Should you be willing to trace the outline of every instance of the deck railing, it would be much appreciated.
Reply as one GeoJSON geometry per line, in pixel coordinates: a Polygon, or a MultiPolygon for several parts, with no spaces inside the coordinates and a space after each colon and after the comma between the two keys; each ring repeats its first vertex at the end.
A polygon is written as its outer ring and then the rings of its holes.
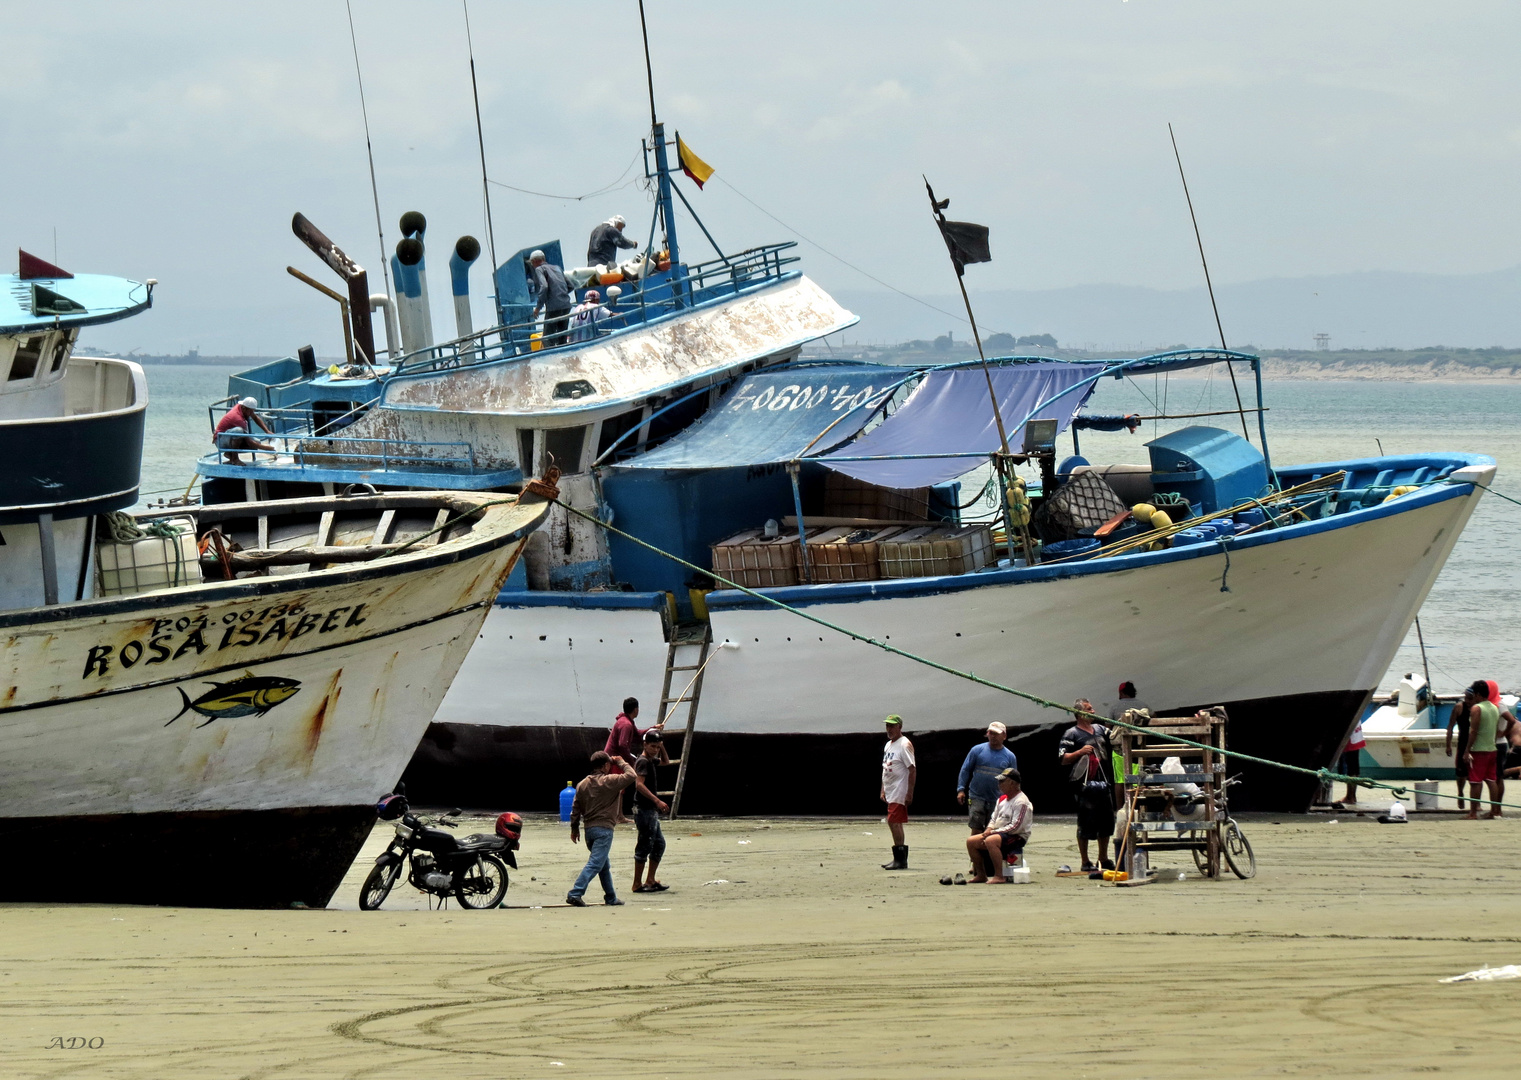
{"type": "Polygon", "coordinates": [[[443,371],[521,357],[565,350],[641,327],[677,313],[779,281],[800,258],[783,253],[797,245],[793,242],[762,246],[700,264],[673,267],[669,276],[652,283],[648,294],[640,280],[629,285],[632,291],[613,304],[605,301],[597,305],[603,316],[579,329],[569,323],[561,341],[533,335],[545,332],[545,319],[534,319],[498,326],[416,351],[400,358],[392,366],[393,375],[443,371]]]}
{"type": "Polygon", "coordinates": [[[469,474],[492,471],[479,467],[472,444],[465,442],[436,442],[382,438],[347,437],[340,434],[316,436],[259,433],[251,437],[274,446],[271,450],[221,448],[202,457],[200,462],[206,465],[235,464],[224,459],[223,454],[233,454],[254,464],[302,470],[308,468],[350,468],[386,471],[424,468],[469,474]]]}

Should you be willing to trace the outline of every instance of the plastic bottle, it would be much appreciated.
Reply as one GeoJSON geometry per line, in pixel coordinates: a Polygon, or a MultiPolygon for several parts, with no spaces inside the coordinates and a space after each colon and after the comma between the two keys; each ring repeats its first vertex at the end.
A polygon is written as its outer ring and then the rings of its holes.
{"type": "Polygon", "coordinates": [[[570,821],[575,794],[575,789],[572,781],[567,781],[566,787],[559,792],[559,815],[562,822],[570,821]]]}

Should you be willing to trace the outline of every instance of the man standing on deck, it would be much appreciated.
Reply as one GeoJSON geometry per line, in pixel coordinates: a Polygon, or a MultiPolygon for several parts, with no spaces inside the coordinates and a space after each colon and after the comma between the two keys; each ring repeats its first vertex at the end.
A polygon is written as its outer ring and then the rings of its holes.
{"type": "Polygon", "coordinates": [[[615,266],[619,249],[634,249],[638,247],[635,241],[622,235],[626,222],[622,215],[614,215],[605,222],[595,227],[590,235],[587,259],[587,266],[615,266]]]}
{"type": "MultiPolygon", "coordinates": [[[[956,797],[959,804],[967,806],[969,831],[976,836],[985,833],[994,808],[1000,797],[998,777],[1005,769],[1017,769],[1017,758],[1005,745],[1007,730],[1003,723],[995,721],[987,726],[985,742],[974,746],[968,753],[960,770],[956,797]]],[[[972,869],[974,875],[985,875],[985,869],[974,861],[972,869]]]]}
{"type": "Polygon", "coordinates": [[[635,783],[636,771],[620,757],[611,757],[599,750],[591,756],[592,772],[577,785],[570,821],[572,843],[580,843],[580,830],[584,821],[589,859],[566,897],[566,904],[576,907],[586,906],[583,896],[593,877],[599,877],[604,893],[604,903],[609,906],[621,906],[625,902],[617,897],[609,864],[609,859],[618,807],[623,791],[635,783]]]}
{"type": "Polygon", "coordinates": [[[530,255],[530,262],[537,298],[533,313],[535,319],[542,310],[544,317],[544,327],[541,340],[544,348],[552,348],[564,343],[572,306],[572,296],[561,268],[547,262],[543,251],[535,249],[530,255]]]}
{"type": "Polygon", "coordinates": [[[1112,869],[1114,865],[1108,858],[1108,844],[1113,834],[1115,811],[1104,764],[1109,755],[1107,729],[1093,722],[1093,707],[1087,699],[1078,699],[1073,706],[1075,725],[1065,732],[1059,745],[1059,762],[1069,770],[1069,783],[1077,801],[1077,836],[1083,870],[1112,869]],[[1097,866],[1089,862],[1089,840],[1098,840],[1099,862],[1097,866]]]}
{"type": "Polygon", "coordinates": [[[885,721],[887,740],[883,753],[882,766],[881,798],[888,806],[887,822],[893,840],[892,861],[881,865],[883,869],[891,870],[908,869],[908,848],[905,842],[904,827],[908,819],[907,809],[912,804],[917,775],[914,749],[910,740],[902,735],[902,718],[896,714],[887,716],[885,721]]]}

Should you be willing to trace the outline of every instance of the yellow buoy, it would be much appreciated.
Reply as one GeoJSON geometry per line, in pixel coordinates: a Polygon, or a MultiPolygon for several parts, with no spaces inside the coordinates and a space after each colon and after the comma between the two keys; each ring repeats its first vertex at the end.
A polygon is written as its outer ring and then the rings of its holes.
{"type": "Polygon", "coordinates": [[[1131,506],[1131,513],[1135,520],[1144,525],[1150,523],[1152,516],[1156,513],[1156,509],[1154,505],[1146,503],[1142,503],[1131,506]]]}

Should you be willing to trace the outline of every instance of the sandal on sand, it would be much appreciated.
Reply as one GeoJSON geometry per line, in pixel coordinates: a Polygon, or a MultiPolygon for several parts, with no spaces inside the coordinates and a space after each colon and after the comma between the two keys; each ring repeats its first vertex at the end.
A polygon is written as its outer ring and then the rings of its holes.
{"type": "Polygon", "coordinates": [[[1087,873],[1100,869],[1101,868],[1092,864],[1085,863],[1080,867],[1080,872],[1087,873]]]}
{"type": "Polygon", "coordinates": [[[939,884],[945,886],[949,886],[953,884],[953,880],[951,876],[947,875],[939,879],[939,884]]]}
{"type": "Polygon", "coordinates": [[[954,885],[963,885],[968,884],[964,874],[958,873],[954,875],[954,885]]]}
{"type": "Polygon", "coordinates": [[[648,891],[647,886],[643,885],[639,885],[632,888],[632,892],[637,893],[642,893],[648,891]]]}
{"type": "Polygon", "coordinates": [[[649,892],[659,892],[666,891],[670,888],[659,881],[645,885],[644,891],[649,892]]]}

